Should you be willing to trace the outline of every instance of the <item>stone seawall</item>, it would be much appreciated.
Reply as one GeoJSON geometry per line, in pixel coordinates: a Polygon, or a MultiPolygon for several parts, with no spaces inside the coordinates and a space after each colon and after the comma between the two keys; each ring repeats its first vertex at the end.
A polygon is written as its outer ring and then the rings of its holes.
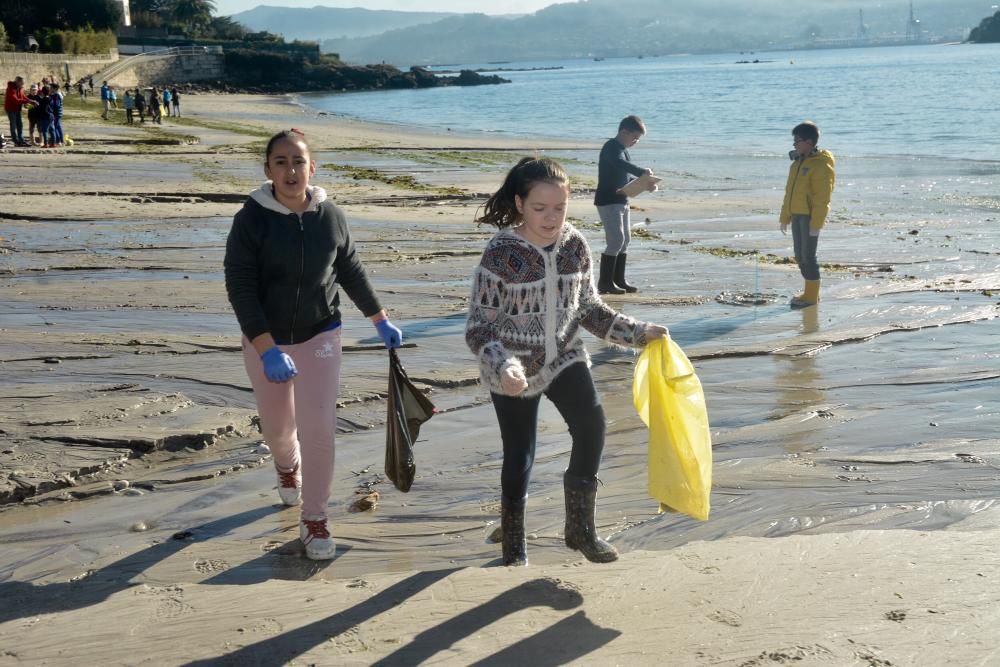
{"type": "Polygon", "coordinates": [[[174,85],[184,83],[225,79],[224,56],[220,53],[205,53],[203,54],[187,54],[169,57],[142,59],[137,60],[135,65],[113,76],[109,82],[116,86],[122,87],[174,85]]]}
{"type": "Polygon", "coordinates": [[[28,84],[41,81],[45,77],[61,82],[69,81],[73,82],[98,71],[119,60],[118,50],[113,50],[106,54],[71,55],[63,54],[39,54],[8,52],[0,52],[0,81],[4,84],[18,76],[22,76],[28,84]]]}

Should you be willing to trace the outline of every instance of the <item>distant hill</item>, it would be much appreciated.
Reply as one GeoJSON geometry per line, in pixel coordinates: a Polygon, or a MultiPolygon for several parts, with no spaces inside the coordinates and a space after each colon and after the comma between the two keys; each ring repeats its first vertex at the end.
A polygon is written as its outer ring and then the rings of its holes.
{"type": "Polygon", "coordinates": [[[231,15],[232,19],[255,31],[265,30],[282,35],[288,40],[299,40],[320,41],[333,38],[356,38],[379,34],[387,31],[434,22],[453,15],[449,13],[421,12],[409,12],[355,8],[333,8],[329,7],[295,8],[260,5],[252,9],[231,15]]]}
{"type": "MultiPolygon", "coordinates": [[[[688,0],[583,0],[571,3],[555,4],[528,16],[501,17],[478,14],[453,15],[435,22],[395,29],[380,35],[323,41],[322,50],[336,52],[349,62],[388,62],[401,66],[423,64],[539,60],[585,57],[648,56],[673,53],[763,50],[829,45],[859,36],[862,10],[869,39],[902,40],[907,31],[908,9],[906,2],[873,3],[868,0],[844,0],[834,3],[789,3],[785,0],[713,0],[694,4],[688,0]]],[[[920,39],[962,40],[982,17],[980,0],[920,0],[915,8],[920,39]]]]}

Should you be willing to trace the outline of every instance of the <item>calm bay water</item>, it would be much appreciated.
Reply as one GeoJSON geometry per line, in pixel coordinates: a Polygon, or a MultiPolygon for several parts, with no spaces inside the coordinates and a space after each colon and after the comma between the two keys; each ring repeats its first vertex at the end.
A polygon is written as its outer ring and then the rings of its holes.
{"type": "MultiPolygon", "coordinates": [[[[805,117],[817,121],[823,132],[822,144],[841,156],[909,156],[989,160],[1000,160],[1000,109],[997,92],[1000,88],[1000,44],[907,47],[677,56],[651,58],[512,63],[503,67],[560,66],[564,69],[500,73],[513,83],[501,86],[388,91],[305,96],[304,103],[324,111],[378,121],[470,131],[599,140],[613,134],[618,120],[630,112],[642,116],[650,130],[642,145],[679,152],[729,151],[739,155],[774,154],[787,151],[789,129],[805,117]]],[[[474,69],[488,65],[462,65],[474,69]]]]}

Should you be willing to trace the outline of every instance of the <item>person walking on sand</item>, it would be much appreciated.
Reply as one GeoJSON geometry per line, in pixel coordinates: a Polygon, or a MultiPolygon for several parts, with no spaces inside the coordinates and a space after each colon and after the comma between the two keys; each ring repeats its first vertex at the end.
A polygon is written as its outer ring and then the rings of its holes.
{"type": "Polygon", "coordinates": [[[142,92],[139,88],[136,88],[135,93],[135,105],[140,118],[140,123],[145,123],[146,100],[142,92]]]}
{"type": "Polygon", "coordinates": [[[178,90],[175,88],[171,88],[171,97],[173,108],[173,115],[176,117],[180,117],[180,96],[178,90]]]}
{"type": "Polygon", "coordinates": [[[110,110],[111,98],[110,88],[108,85],[107,81],[104,81],[101,87],[100,92],[102,104],[102,119],[108,120],[110,110]]]}
{"type": "Polygon", "coordinates": [[[794,149],[788,153],[792,161],[786,183],[784,198],[779,218],[781,232],[785,234],[791,225],[795,258],[805,283],[804,291],[790,300],[791,308],[809,307],[818,303],[821,280],[817,254],[818,239],[830,209],[831,198],[835,187],[835,158],[829,151],[818,149],[820,130],[812,121],[805,121],[795,126],[792,131],[794,149]]]}
{"type": "Polygon", "coordinates": [[[162,118],[161,103],[159,94],[156,88],[152,88],[149,97],[149,109],[151,118],[151,122],[158,124],[162,124],[162,118]]]}
{"type": "Polygon", "coordinates": [[[169,88],[164,88],[162,95],[163,105],[163,109],[167,117],[171,117],[171,93],[169,88]]]}
{"type": "Polygon", "coordinates": [[[481,384],[489,389],[499,424],[503,453],[501,480],[501,523],[503,564],[520,566],[527,563],[524,516],[537,435],[537,414],[542,393],[556,405],[569,427],[572,443],[569,465],[563,476],[566,509],[565,544],[595,563],[617,560],[617,550],[597,535],[595,524],[597,479],[606,427],[603,410],[589,368],[589,357],[580,338],[580,327],[614,344],[641,348],[650,340],[668,335],[665,327],[636,320],[617,312],[602,302],[593,283],[591,251],[583,235],[565,220],[570,193],[569,177],[560,165],[549,158],[523,158],[509,171],[501,188],[488,199],[479,222],[497,226],[500,231],[490,240],[474,273],[465,335],[467,344],[479,360],[481,384]]]}
{"type": "Polygon", "coordinates": [[[226,290],[243,334],[244,361],[257,404],[263,436],[275,459],[280,500],[287,506],[302,505],[299,533],[308,559],[323,560],[334,558],[335,545],[328,528],[327,513],[334,463],[337,397],[341,364],[341,317],[338,284],[362,313],[371,320],[386,348],[399,348],[403,333],[389,321],[367,276],[342,211],[329,200],[324,189],[309,184],[316,168],[304,135],[295,129],[277,133],[267,142],[263,171],[269,180],[252,193],[235,217],[228,237],[224,262],[226,290]]]}
{"type": "Polygon", "coordinates": [[[126,88],[123,99],[123,103],[126,115],[126,124],[133,125],[134,123],[134,112],[135,100],[132,95],[130,90],[126,88]]]}
{"type": "Polygon", "coordinates": [[[646,132],[646,126],[638,116],[630,115],[621,120],[616,136],[607,140],[600,151],[598,167],[598,181],[594,200],[606,237],[606,248],[601,258],[598,291],[602,294],[619,294],[636,292],[638,288],[628,283],[625,277],[628,245],[631,239],[629,198],[619,191],[634,177],[653,173],[650,169],[640,167],[631,162],[628,149],[635,145],[646,132]]]}

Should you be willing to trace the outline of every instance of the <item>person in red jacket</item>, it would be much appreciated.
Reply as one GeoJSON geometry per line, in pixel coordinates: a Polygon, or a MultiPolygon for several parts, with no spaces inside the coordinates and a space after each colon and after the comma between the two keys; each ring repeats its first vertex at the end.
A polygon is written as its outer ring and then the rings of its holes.
{"type": "Polygon", "coordinates": [[[23,77],[17,76],[14,81],[8,81],[4,102],[4,109],[8,116],[12,140],[18,146],[26,146],[23,136],[23,125],[21,113],[21,108],[31,103],[23,90],[24,84],[23,77]]]}

